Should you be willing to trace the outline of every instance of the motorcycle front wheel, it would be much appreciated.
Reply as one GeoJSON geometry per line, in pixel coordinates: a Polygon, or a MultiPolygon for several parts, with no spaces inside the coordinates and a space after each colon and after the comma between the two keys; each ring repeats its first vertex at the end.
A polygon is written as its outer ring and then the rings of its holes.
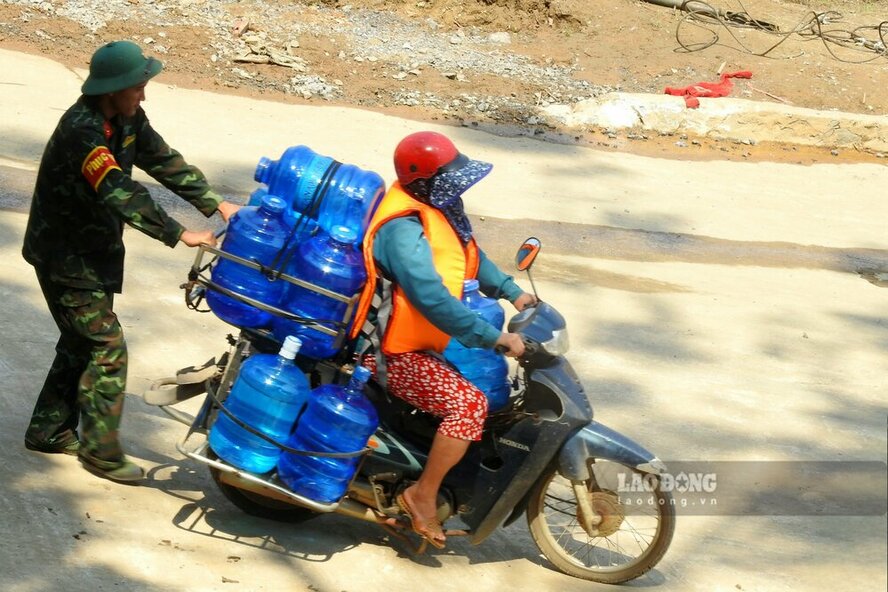
{"type": "Polygon", "coordinates": [[[543,554],[558,570],[575,577],[600,583],[617,584],[639,577],[657,564],[670,545],[675,525],[675,513],[670,492],[661,491],[658,480],[654,486],[640,494],[622,494],[619,485],[627,483],[626,477],[639,472],[631,467],[605,460],[595,460],[590,463],[591,478],[577,486],[551,468],[532,486],[527,512],[527,520],[532,537],[543,554]],[[597,524],[590,533],[583,524],[587,522],[577,501],[577,489],[582,489],[596,517],[597,524]]]}

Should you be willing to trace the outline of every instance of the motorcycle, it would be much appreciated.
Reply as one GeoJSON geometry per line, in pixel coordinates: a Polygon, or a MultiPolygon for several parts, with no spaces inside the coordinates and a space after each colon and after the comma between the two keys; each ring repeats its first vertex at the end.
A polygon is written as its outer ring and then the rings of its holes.
{"type": "MultiPolygon", "coordinates": [[[[521,335],[527,350],[517,361],[510,400],[506,407],[488,415],[482,440],[473,443],[460,463],[449,472],[438,495],[438,517],[443,523],[456,516],[467,528],[444,530],[447,536],[466,536],[475,545],[525,515],[531,536],[543,555],[561,572],[590,581],[617,584],[639,577],[655,566],[668,550],[676,523],[671,493],[660,489],[659,477],[667,467],[654,455],[630,439],[594,420],[592,407],[579,379],[566,358],[568,339],[565,320],[551,304],[541,301],[511,317],[507,330],[521,335]],[[643,483],[642,496],[630,485],[643,483]]],[[[353,453],[363,457],[343,499],[323,504],[290,492],[274,474],[257,475],[235,468],[216,457],[205,439],[219,413],[224,411],[224,400],[242,361],[253,352],[276,352],[280,343],[261,331],[242,329],[237,339],[229,335],[230,349],[220,360],[180,371],[176,377],[156,382],[145,395],[146,402],[156,405],[190,428],[176,447],[184,455],[208,465],[213,480],[227,499],[247,514],[290,522],[332,512],[375,523],[406,541],[411,522],[396,502],[396,497],[422,473],[438,420],[392,396],[371,379],[365,391],[378,412],[380,424],[365,450],[353,453]],[[194,418],[174,407],[179,402],[205,392],[205,400],[194,418]]],[[[338,381],[348,370],[347,363],[296,359],[314,385],[338,381]]],[[[536,294],[531,268],[542,246],[539,240],[530,237],[517,251],[516,268],[527,273],[536,294]]],[[[198,274],[200,253],[186,289],[213,287],[198,274]]],[[[424,539],[415,552],[425,551],[424,539]]],[[[225,256],[211,247],[200,248],[225,256]]]]}

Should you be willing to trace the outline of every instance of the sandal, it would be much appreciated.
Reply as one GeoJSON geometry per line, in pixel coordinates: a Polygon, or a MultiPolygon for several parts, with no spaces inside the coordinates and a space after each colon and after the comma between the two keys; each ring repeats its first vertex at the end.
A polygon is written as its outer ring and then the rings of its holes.
{"type": "Polygon", "coordinates": [[[436,548],[441,549],[445,547],[445,540],[441,522],[434,518],[428,520],[425,524],[425,531],[418,526],[416,517],[413,511],[409,506],[403,493],[397,495],[396,500],[398,505],[410,518],[413,531],[436,548]]]}

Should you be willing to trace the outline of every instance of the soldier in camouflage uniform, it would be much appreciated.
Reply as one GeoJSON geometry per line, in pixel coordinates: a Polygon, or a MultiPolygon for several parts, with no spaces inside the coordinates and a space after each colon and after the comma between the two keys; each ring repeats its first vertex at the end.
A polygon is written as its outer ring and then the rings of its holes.
{"type": "Polygon", "coordinates": [[[43,452],[77,454],[86,469],[116,481],[137,481],[143,477],[142,469],[125,458],[118,437],[127,371],[127,351],[122,329],[113,309],[113,294],[121,292],[124,260],[123,225],[127,224],[173,248],[180,241],[191,247],[204,243],[215,246],[213,231],[188,231],[154,202],[146,188],[131,178],[134,164],[209,217],[218,210],[226,221],[239,208],[212,191],[202,171],[190,165],[155,132],[140,105],[147,81],[160,72],[162,65],[158,60],[144,57],[138,45],[124,40],[107,44],[94,53],[80,99],[63,115],[44,151],[36,183],[23,248],[23,257],[33,266],[51,314],[61,333],[53,362],[38,398],[25,438],[26,448],[43,452]]]}

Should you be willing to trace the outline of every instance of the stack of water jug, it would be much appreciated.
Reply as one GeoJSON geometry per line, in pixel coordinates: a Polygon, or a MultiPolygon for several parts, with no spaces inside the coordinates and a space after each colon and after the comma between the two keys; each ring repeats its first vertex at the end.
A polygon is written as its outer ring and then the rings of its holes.
{"type": "Polygon", "coordinates": [[[384,193],[385,185],[381,176],[318,154],[304,146],[289,147],[277,162],[264,157],[258,163],[254,178],[265,185],[254,191],[249,202],[230,221],[220,250],[256,264],[259,269],[220,256],[213,265],[207,302],[217,317],[237,327],[269,329],[282,344],[279,354],[253,354],[244,361],[221,411],[209,434],[209,444],[217,456],[237,468],[257,474],[277,473],[278,477],[291,491],[319,502],[334,502],[342,497],[357,467],[359,456],[322,456],[326,453],[354,453],[363,449],[379,423],[375,410],[362,392],[371,372],[358,366],[347,385],[324,385],[312,391],[302,370],[293,362],[297,355],[326,360],[337,354],[337,336],[318,330],[318,326],[343,332],[348,301],[359,293],[367,277],[360,246],[373,213],[384,193]],[[276,277],[280,272],[344,297],[339,299],[276,277]],[[257,302],[292,314],[306,322],[298,322],[253,305],[257,302]],[[286,452],[286,448],[323,454],[310,456],[286,452]]]}
{"type": "Polygon", "coordinates": [[[257,264],[260,270],[220,256],[211,271],[211,281],[222,290],[209,289],[206,302],[219,318],[237,327],[270,329],[281,342],[288,335],[297,335],[303,342],[301,355],[318,359],[331,358],[336,352],[336,337],[317,328],[341,331],[348,303],[275,277],[282,273],[343,296],[347,300],[359,293],[367,277],[360,246],[369,221],[386,188],[380,175],[318,154],[303,145],[287,148],[277,162],[264,157],[257,164],[254,179],[267,185],[254,191],[248,204],[232,217],[221,246],[222,251],[257,264]],[[253,305],[251,301],[274,307],[306,320],[302,323],[272,314],[253,305]]]}
{"type": "Polygon", "coordinates": [[[257,474],[266,474],[276,469],[278,477],[290,490],[309,499],[325,503],[337,502],[344,494],[358,466],[359,456],[326,456],[297,454],[281,448],[277,443],[301,452],[338,453],[354,453],[362,450],[378,426],[378,416],[373,406],[363,393],[363,388],[370,375],[368,368],[357,366],[346,385],[325,384],[311,391],[307,378],[293,362],[302,344],[297,337],[287,336],[278,354],[254,354],[245,360],[225,404],[225,412],[220,413],[210,432],[209,443],[216,455],[235,467],[257,474]]]}

